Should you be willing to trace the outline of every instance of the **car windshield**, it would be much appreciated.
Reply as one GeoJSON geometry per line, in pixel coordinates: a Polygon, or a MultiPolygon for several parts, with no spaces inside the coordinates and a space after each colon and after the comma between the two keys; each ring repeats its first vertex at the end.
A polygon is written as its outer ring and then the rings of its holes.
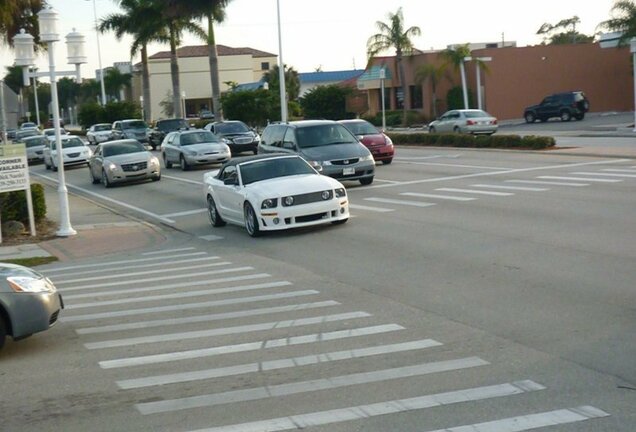
{"type": "Polygon", "coordinates": [[[111,125],[107,124],[100,124],[94,126],[94,131],[107,131],[111,130],[111,125]]]}
{"type": "Polygon", "coordinates": [[[214,143],[219,142],[218,138],[215,135],[208,131],[199,131],[197,132],[189,133],[181,135],[180,144],[183,146],[191,145],[201,143],[214,143]]]}
{"type": "Polygon", "coordinates": [[[39,132],[37,130],[33,129],[34,130],[26,130],[20,131],[16,133],[16,137],[21,138],[28,137],[32,136],[39,135],[39,132]]]}
{"type": "Polygon", "coordinates": [[[366,135],[379,134],[379,132],[374,126],[367,122],[361,122],[352,122],[344,124],[346,128],[350,131],[355,135],[366,135]]]}
{"type": "MultiPolygon", "coordinates": [[[[42,132],[47,136],[51,136],[55,135],[55,129],[46,129],[42,132]]],[[[67,133],[69,132],[64,129],[60,129],[60,133],[63,135],[69,134],[67,133]]]]}
{"type": "Polygon", "coordinates": [[[223,134],[242,133],[249,132],[249,128],[245,124],[241,122],[230,122],[226,123],[220,123],[215,126],[216,132],[223,134]]]}
{"type": "Polygon", "coordinates": [[[31,122],[32,123],[23,123],[21,126],[22,129],[31,128],[35,128],[37,127],[36,124],[31,122]]]}
{"type": "MultiPolygon", "coordinates": [[[[72,137],[72,138],[62,140],[62,148],[83,147],[84,147],[84,143],[80,139],[76,137],[72,137]]],[[[51,146],[55,146],[55,142],[53,142],[51,146]]]]}
{"type": "Polygon", "coordinates": [[[135,153],[142,152],[146,151],[142,144],[133,140],[128,142],[112,143],[107,145],[103,147],[103,156],[107,157],[125,154],[135,153]]]}
{"type": "Polygon", "coordinates": [[[157,123],[157,129],[163,132],[179,130],[180,129],[188,129],[189,127],[186,121],[179,119],[174,119],[172,120],[163,120],[157,123]]]}
{"type": "Polygon", "coordinates": [[[147,126],[145,122],[141,120],[136,121],[122,122],[122,129],[136,129],[147,128],[147,126]]]}
{"type": "Polygon", "coordinates": [[[36,147],[46,145],[48,141],[46,137],[42,136],[37,136],[39,137],[31,137],[27,139],[23,140],[27,148],[36,147]]]}
{"type": "Polygon", "coordinates": [[[303,127],[296,130],[297,142],[298,146],[301,148],[324,146],[339,144],[354,143],[358,142],[356,138],[343,126],[340,124],[327,124],[321,125],[303,127]]]}
{"type": "Polygon", "coordinates": [[[316,171],[312,168],[300,157],[280,158],[244,163],[240,165],[242,183],[246,185],[257,182],[274,178],[297,175],[308,174],[316,174],[316,171]]]}
{"type": "Polygon", "coordinates": [[[472,110],[470,111],[465,111],[464,113],[465,117],[470,118],[476,118],[491,117],[490,114],[486,113],[485,111],[479,110],[472,110]]]}

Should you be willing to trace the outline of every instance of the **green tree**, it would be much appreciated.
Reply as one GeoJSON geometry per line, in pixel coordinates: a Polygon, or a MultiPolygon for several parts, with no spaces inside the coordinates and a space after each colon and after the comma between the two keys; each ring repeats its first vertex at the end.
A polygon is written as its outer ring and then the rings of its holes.
{"type": "Polygon", "coordinates": [[[306,118],[321,118],[335,120],[340,120],[347,117],[346,108],[346,98],[351,92],[351,88],[339,86],[335,85],[319,86],[314,88],[307,92],[304,96],[300,98],[300,103],[306,118]]]}
{"type": "Polygon", "coordinates": [[[129,73],[122,73],[116,68],[111,68],[106,71],[105,77],[104,75],[105,88],[108,95],[116,99],[120,99],[120,92],[122,88],[130,89],[131,85],[132,75],[129,73]]]}
{"type": "Polygon", "coordinates": [[[276,105],[271,91],[262,89],[257,90],[239,91],[229,92],[224,94],[221,99],[223,105],[223,109],[229,118],[240,120],[248,124],[253,127],[265,125],[268,120],[272,118],[272,111],[276,105]]]}
{"type": "MultiPolygon", "coordinates": [[[[403,96],[406,100],[407,88],[403,63],[403,57],[412,55],[414,48],[411,38],[420,35],[421,31],[419,27],[413,26],[405,30],[404,19],[401,7],[395,14],[389,13],[387,16],[389,24],[379,21],[375,22],[379,32],[368,39],[367,44],[367,57],[370,60],[381,52],[393,49],[396,51],[396,61],[403,96]]],[[[407,110],[406,103],[403,103],[403,124],[407,123],[407,110]]]]}
{"type": "MultiPolygon", "coordinates": [[[[292,67],[284,66],[285,85],[288,111],[290,117],[298,117],[301,113],[300,106],[297,101],[300,90],[300,82],[298,72],[292,67]]],[[[271,120],[280,121],[281,119],[280,83],[279,66],[275,65],[272,69],[263,74],[263,80],[268,83],[269,89],[272,95],[274,103],[270,118],[271,120]]]]}
{"type": "Polygon", "coordinates": [[[629,43],[630,39],[636,37],[636,4],[630,0],[617,0],[611,10],[613,16],[608,20],[604,21],[599,24],[599,27],[608,31],[621,32],[622,34],[619,40],[619,46],[623,46],[629,43]]]}
{"type": "Polygon", "coordinates": [[[0,0],[0,36],[2,39],[1,43],[6,45],[13,46],[13,37],[22,29],[35,37],[37,43],[39,32],[37,18],[37,13],[42,9],[45,2],[41,0],[0,0]]]}
{"type": "Polygon", "coordinates": [[[438,108],[437,87],[443,77],[448,77],[446,67],[444,64],[436,65],[429,62],[418,67],[415,72],[415,82],[421,85],[428,81],[431,85],[431,103],[433,115],[436,119],[438,116],[438,108]]]}
{"type": "Polygon", "coordinates": [[[59,107],[61,109],[66,108],[73,107],[77,104],[80,93],[80,85],[75,82],[75,80],[67,77],[64,77],[57,80],[59,107]]]}
{"type": "Polygon", "coordinates": [[[573,16],[573,17],[559,21],[557,24],[553,25],[549,23],[543,23],[537,32],[538,35],[543,35],[544,39],[544,44],[554,45],[565,44],[588,43],[592,42],[594,38],[593,36],[587,36],[576,31],[576,27],[580,22],[579,16],[573,16]]]}

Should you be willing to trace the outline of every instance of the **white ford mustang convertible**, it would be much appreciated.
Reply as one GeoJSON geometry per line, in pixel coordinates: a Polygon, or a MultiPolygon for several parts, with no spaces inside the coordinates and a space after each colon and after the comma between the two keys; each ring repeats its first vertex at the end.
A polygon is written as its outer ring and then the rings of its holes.
{"type": "Polygon", "coordinates": [[[204,173],[205,197],[210,223],[215,227],[223,226],[227,222],[245,226],[249,235],[255,237],[266,231],[287,229],[328,223],[339,224],[345,223],[349,219],[348,199],[344,186],[335,179],[321,175],[302,158],[296,155],[272,154],[231,159],[224,164],[220,170],[204,173]]]}

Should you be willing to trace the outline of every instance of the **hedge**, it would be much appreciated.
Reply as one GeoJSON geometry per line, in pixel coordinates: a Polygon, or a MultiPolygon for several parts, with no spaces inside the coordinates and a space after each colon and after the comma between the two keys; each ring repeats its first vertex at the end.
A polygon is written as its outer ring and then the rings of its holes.
{"type": "MultiPolygon", "coordinates": [[[[1,219],[3,223],[12,220],[19,221],[25,224],[29,224],[28,207],[25,192],[24,190],[0,193],[0,199],[1,219]]],[[[43,184],[33,183],[31,189],[33,205],[34,217],[36,221],[42,220],[46,215],[47,211],[43,184]]]]}
{"type": "Polygon", "coordinates": [[[456,147],[481,148],[501,148],[526,149],[539,150],[554,147],[556,144],[554,137],[536,136],[503,135],[477,136],[466,134],[442,134],[420,133],[388,133],[394,144],[412,145],[421,146],[456,147]]]}

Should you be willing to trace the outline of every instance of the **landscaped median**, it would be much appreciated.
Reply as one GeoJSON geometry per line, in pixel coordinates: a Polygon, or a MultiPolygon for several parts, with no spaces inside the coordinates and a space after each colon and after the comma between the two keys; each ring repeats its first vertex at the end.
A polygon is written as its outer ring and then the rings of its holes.
{"type": "Polygon", "coordinates": [[[535,136],[503,135],[477,136],[466,134],[434,134],[422,132],[410,133],[387,133],[395,145],[431,146],[442,147],[483,148],[514,149],[525,150],[541,150],[554,147],[556,144],[554,137],[535,136]]]}

